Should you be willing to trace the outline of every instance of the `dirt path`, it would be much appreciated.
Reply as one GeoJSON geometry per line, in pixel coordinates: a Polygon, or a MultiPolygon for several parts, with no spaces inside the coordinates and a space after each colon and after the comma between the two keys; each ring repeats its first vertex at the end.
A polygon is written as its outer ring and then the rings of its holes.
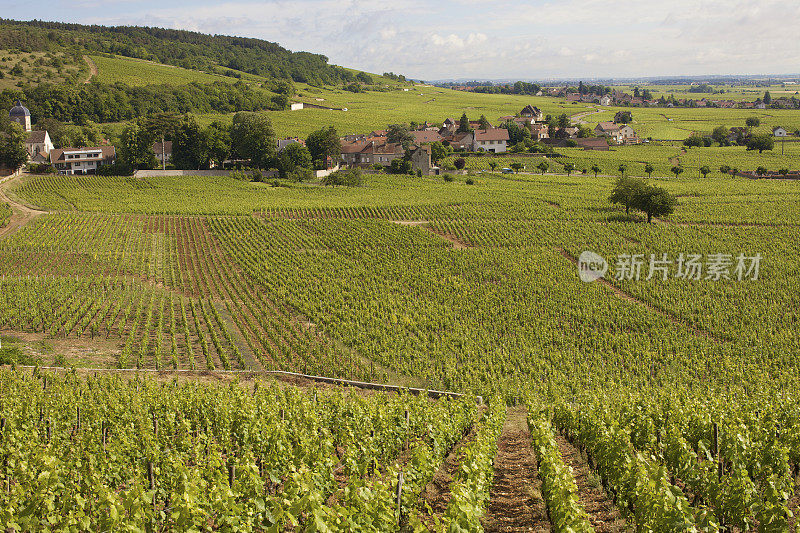
{"type": "Polygon", "coordinates": [[[83,58],[89,67],[90,73],[87,79],[82,83],[86,84],[90,83],[91,79],[98,76],[99,72],[97,67],[93,60],[86,55],[83,55],[83,58]]]}
{"type": "Polygon", "coordinates": [[[9,204],[13,212],[8,224],[0,229],[0,239],[7,238],[16,232],[27,223],[39,216],[49,212],[34,209],[12,199],[6,193],[6,189],[18,177],[6,178],[0,184],[0,202],[9,204]]]}
{"type": "Polygon", "coordinates": [[[419,227],[450,242],[454,249],[463,249],[472,247],[472,245],[461,240],[456,236],[452,234],[438,231],[429,226],[430,221],[426,220],[393,220],[390,222],[403,226],[419,227]]]}
{"type": "Polygon", "coordinates": [[[550,532],[551,527],[547,517],[546,506],[541,494],[541,484],[527,426],[525,407],[518,406],[509,410],[503,429],[498,441],[498,450],[494,465],[495,473],[487,511],[482,521],[482,525],[487,533],[511,532],[550,532]]]}
{"type": "Polygon", "coordinates": [[[570,119],[573,125],[582,125],[589,123],[582,119],[586,118],[585,117],[603,112],[603,110],[597,108],[593,108],[593,110],[580,113],[572,116],[570,119]]]}
{"type": "Polygon", "coordinates": [[[579,451],[562,436],[557,434],[556,439],[564,463],[572,469],[582,507],[588,514],[591,525],[597,533],[627,531],[626,523],[620,512],[609,497],[602,489],[598,478],[594,476],[579,451]]]}

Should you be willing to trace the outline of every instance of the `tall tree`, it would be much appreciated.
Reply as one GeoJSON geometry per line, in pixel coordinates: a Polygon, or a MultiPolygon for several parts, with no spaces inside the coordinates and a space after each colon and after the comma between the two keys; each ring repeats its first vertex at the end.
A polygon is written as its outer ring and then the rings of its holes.
{"type": "Polygon", "coordinates": [[[209,163],[214,162],[217,166],[221,166],[226,159],[228,159],[231,153],[231,148],[230,127],[219,121],[215,121],[207,127],[204,133],[204,138],[206,145],[206,152],[209,163]]]}
{"type": "Polygon", "coordinates": [[[387,129],[387,142],[402,145],[407,151],[414,139],[410,132],[410,127],[406,124],[390,124],[387,129]]]}
{"type": "Polygon", "coordinates": [[[145,127],[141,118],[128,123],[124,129],[120,138],[119,155],[119,159],[122,164],[130,170],[134,170],[154,168],[157,164],[155,156],[152,150],[153,136],[145,127]]]}
{"type": "Polygon", "coordinates": [[[469,120],[467,117],[466,113],[463,113],[459,121],[459,126],[457,131],[461,133],[467,133],[471,131],[469,120]]]}
{"type": "Polygon", "coordinates": [[[25,146],[25,141],[28,135],[22,127],[17,122],[9,122],[5,128],[0,133],[0,164],[8,168],[15,170],[24,164],[28,161],[28,153],[25,146]]]}
{"type": "Polygon", "coordinates": [[[287,177],[298,168],[311,169],[312,163],[312,158],[308,149],[299,143],[293,143],[286,146],[278,155],[278,167],[283,177],[287,177]]]}
{"type": "Polygon", "coordinates": [[[231,146],[234,156],[241,159],[248,159],[258,169],[268,168],[274,161],[276,153],[276,143],[274,131],[270,120],[264,113],[240,112],[234,116],[231,131],[231,146]]]}
{"type": "Polygon", "coordinates": [[[341,141],[334,127],[330,126],[311,133],[306,140],[306,145],[312,157],[315,168],[322,169],[326,167],[326,159],[330,157],[334,165],[339,161],[341,153],[341,141]]]}
{"type": "Polygon", "coordinates": [[[491,128],[492,127],[485,115],[481,115],[480,119],[479,120],[480,129],[486,130],[491,128]]]}
{"type": "Polygon", "coordinates": [[[182,120],[180,124],[175,128],[173,138],[172,161],[176,168],[190,170],[199,169],[208,164],[208,145],[204,131],[200,128],[193,116],[187,115],[182,120]]]}

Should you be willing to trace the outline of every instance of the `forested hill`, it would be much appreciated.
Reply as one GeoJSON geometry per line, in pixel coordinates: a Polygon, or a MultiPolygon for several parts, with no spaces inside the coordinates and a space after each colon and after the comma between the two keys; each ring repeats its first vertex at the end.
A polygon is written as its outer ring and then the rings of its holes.
{"type": "Polygon", "coordinates": [[[19,21],[0,19],[0,49],[19,49],[26,52],[72,49],[89,53],[108,53],[199,70],[217,72],[226,68],[271,78],[278,78],[314,84],[334,84],[356,80],[354,73],[340,67],[329,64],[327,56],[303,52],[292,52],[275,43],[258,39],[204,34],[196,32],[156,28],[124,26],[112,27],[37,21],[19,21]]]}

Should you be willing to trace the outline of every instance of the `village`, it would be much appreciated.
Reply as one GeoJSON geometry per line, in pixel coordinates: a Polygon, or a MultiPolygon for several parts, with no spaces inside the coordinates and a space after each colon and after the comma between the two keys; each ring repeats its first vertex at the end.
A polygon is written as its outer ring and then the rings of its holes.
{"type": "MultiPolygon", "coordinates": [[[[469,120],[465,114],[459,119],[448,117],[438,124],[426,122],[408,125],[390,125],[384,130],[374,130],[367,134],[346,134],[340,138],[341,150],[338,158],[327,158],[323,169],[318,169],[317,177],[340,168],[359,168],[367,170],[388,170],[426,175],[439,174],[441,170],[436,164],[443,154],[452,153],[477,154],[499,154],[528,151],[537,143],[552,146],[576,146],[588,150],[608,150],[610,145],[638,144],[642,142],[632,127],[626,123],[601,122],[592,130],[585,126],[573,124],[565,117],[545,117],[540,109],[527,104],[518,114],[499,117],[495,126],[482,116],[479,121],[469,120]]],[[[30,111],[19,101],[9,112],[10,120],[19,124],[26,131],[25,147],[30,165],[37,169],[71,175],[94,174],[101,171],[101,167],[114,165],[117,158],[117,148],[107,142],[97,146],[55,147],[48,131],[33,129],[30,111]]],[[[174,169],[172,158],[173,141],[154,141],[151,150],[161,170],[174,169]]],[[[277,154],[294,144],[305,147],[305,140],[297,136],[276,140],[277,154]]],[[[248,162],[227,159],[217,164],[222,169],[248,162]]]]}
{"type": "MultiPolygon", "coordinates": [[[[752,100],[737,100],[722,98],[703,97],[695,98],[680,98],[661,96],[655,99],[649,90],[635,87],[633,94],[617,89],[600,86],[587,87],[582,82],[576,87],[567,86],[557,87],[543,87],[531,93],[536,96],[559,98],[571,103],[597,104],[603,106],[630,107],[657,107],[672,108],[676,107],[699,108],[744,109],[764,110],[769,108],[774,109],[800,109],[800,99],[797,95],[789,97],[785,96],[773,98],[767,90],[763,96],[752,100]]],[[[448,85],[450,89],[473,92],[482,92],[478,86],[456,85],[448,85]]],[[[689,89],[690,92],[715,92],[711,86],[696,85],[689,89]]]]}

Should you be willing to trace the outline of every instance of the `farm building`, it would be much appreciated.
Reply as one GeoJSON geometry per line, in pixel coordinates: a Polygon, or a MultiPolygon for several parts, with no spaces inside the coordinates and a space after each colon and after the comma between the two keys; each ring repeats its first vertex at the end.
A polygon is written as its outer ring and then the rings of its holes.
{"type": "Polygon", "coordinates": [[[50,151],[50,163],[58,170],[60,174],[73,175],[94,174],[101,165],[109,165],[114,163],[116,155],[114,146],[103,146],[101,147],[77,148],[68,148],[54,149],[50,151]]]}
{"type": "Polygon", "coordinates": [[[781,127],[777,127],[773,129],[773,136],[776,137],[786,137],[788,134],[787,130],[781,127]]]}
{"type": "Polygon", "coordinates": [[[508,129],[502,128],[494,128],[486,130],[475,130],[474,137],[474,143],[473,150],[476,151],[482,150],[494,153],[501,153],[506,152],[509,139],[508,129]]]}

